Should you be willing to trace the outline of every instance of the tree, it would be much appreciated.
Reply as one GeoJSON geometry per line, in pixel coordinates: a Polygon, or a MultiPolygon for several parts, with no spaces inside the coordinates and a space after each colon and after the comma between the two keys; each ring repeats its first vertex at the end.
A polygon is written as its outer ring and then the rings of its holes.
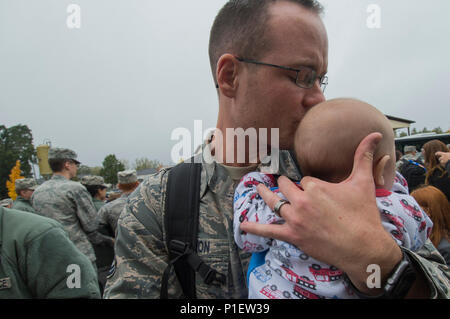
{"type": "Polygon", "coordinates": [[[117,178],[117,173],[121,171],[125,170],[125,168],[124,164],[119,161],[114,154],[109,154],[111,155],[106,156],[103,162],[103,167],[100,172],[100,176],[103,176],[106,183],[117,184],[118,179],[117,178]]]}
{"type": "Polygon", "coordinates": [[[129,170],[130,169],[130,165],[128,160],[126,159],[119,159],[119,160],[124,166],[125,170],[129,170]]]}
{"type": "Polygon", "coordinates": [[[156,160],[151,160],[147,158],[139,158],[135,160],[134,166],[133,166],[136,171],[150,168],[154,168],[156,169],[162,165],[162,163],[156,160]]]}
{"type": "Polygon", "coordinates": [[[437,134],[442,134],[443,132],[443,130],[439,127],[437,127],[433,129],[434,130],[431,130],[437,134]]]}
{"type": "Polygon", "coordinates": [[[86,175],[91,175],[91,168],[89,166],[85,165],[80,165],[80,166],[77,171],[77,175],[83,176],[86,175]]]}
{"type": "Polygon", "coordinates": [[[4,125],[0,125],[0,198],[6,197],[8,192],[6,186],[6,182],[8,179],[11,168],[15,165],[17,160],[19,160],[21,164],[21,172],[24,177],[32,177],[31,173],[32,169],[31,164],[35,155],[35,150],[33,144],[33,139],[31,131],[26,125],[21,124],[8,128],[4,125]]]}
{"type": "Polygon", "coordinates": [[[102,168],[101,166],[97,166],[93,167],[90,167],[91,173],[91,175],[95,175],[99,176],[102,168]]]}
{"type": "Polygon", "coordinates": [[[401,132],[399,137],[406,137],[407,135],[407,133],[405,132],[401,132]]]}
{"type": "Polygon", "coordinates": [[[25,177],[21,176],[20,162],[18,159],[15,166],[11,169],[11,174],[9,175],[9,179],[6,183],[6,184],[8,191],[8,195],[12,200],[16,200],[17,196],[17,194],[15,190],[15,182],[17,179],[21,179],[25,177]]]}
{"type": "Polygon", "coordinates": [[[91,175],[95,175],[99,176],[102,168],[103,167],[99,166],[92,167],[85,165],[80,165],[80,166],[77,171],[77,175],[80,176],[91,175]]]}
{"type": "Polygon", "coordinates": [[[418,134],[418,132],[416,128],[414,127],[411,132],[411,136],[412,135],[418,134]]]}

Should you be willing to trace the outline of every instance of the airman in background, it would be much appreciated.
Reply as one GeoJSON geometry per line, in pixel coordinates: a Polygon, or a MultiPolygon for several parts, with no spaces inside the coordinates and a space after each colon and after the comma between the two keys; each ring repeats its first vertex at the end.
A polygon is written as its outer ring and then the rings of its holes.
{"type": "Polygon", "coordinates": [[[31,204],[30,200],[32,195],[34,191],[38,186],[33,178],[26,178],[20,179],[15,180],[15,189],[18,196],[14,202],[12,206],[13,209],[34,213],[36,213],[31,204]]]}
{"type": "Polygon", "coordinates": [[[93,203],[92,198],[84,186],[77,182],[69,180],[76,176],[78,167],[80,163],[77,159],[77,155],[74,151],[64,148],[50,148],[48,156],[49,164],[54,174],[51,179],[45,182],[36,189],[32,196],[32,203],[33,207],[39,214],[56,220],[60,222],[77,248],[89,258],[94,265],[96,258],[92,244],[100,244],[103,242],[108,242],[112,244],[111,238],[104,236],[97,232],[97,212],[93,203]]]}
{"type": "Polygon", "coordinates": [[[118,187],[122,192],[121,196],[112,202],[108,203],[102,207],[99,211],[99,228],[103,234],[108,233],[110,236],[115,237],[116,230],[117,226],[117,222],[121,213],[127,202],[128,196],[138,187],[139,183],[137,178],[137,174],[135,170],[126,170],[124,171],[118,172],[118,187]]]}
{"type": "Polygon", "coordinates": [[[94,205],[97,211],[105,204],[107,186],[104,182],[103,177],[94,175],[88,175],[82,177],[80,183],[84,185],[92,197],[94,205]]]}

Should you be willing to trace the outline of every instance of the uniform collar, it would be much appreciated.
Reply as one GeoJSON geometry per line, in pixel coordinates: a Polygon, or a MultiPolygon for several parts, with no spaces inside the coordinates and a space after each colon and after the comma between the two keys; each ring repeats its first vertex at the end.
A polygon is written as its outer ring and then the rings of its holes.
{"type": "Polygon", "coordinates": [[[61,175],[57,174],[53,174],[53,175],[51,179],[52,180],[68,180],[67,178],[61,175]]]}
{"type": "MultiPolygon", "coordinates": [[[[203,163],[203,168],[201,175],[201,187],[200,192],[202,198],[208,188],[213,192],[219,195],[222,195],[228,191],[235,184],[229,175],[227,170],[223,166],[218,164],[211,156],[211,144],[208,142],[202,145],[202,153],[198,154],[194,157],[194,161],[203,163]]],[[[279,152],[279,161],[278,170],[275,172],[270,172],[266,169],[270,166],[270,162],[266,164],[259,164],[255,170],[273,174],[286,176],[295,181],[300,181],[301,175],[297,168],[295,163],[288,151],[283,150],[279,152]]]]}

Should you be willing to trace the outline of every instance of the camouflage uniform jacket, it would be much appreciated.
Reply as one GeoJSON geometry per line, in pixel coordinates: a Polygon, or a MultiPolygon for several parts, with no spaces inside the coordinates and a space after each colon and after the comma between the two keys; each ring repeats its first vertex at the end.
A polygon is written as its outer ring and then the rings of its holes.
{"type": "Polygon", "coordinates": [[[105,205],[105,202],[102,201],[94,197],[93,198],[93,203],[95,207],[97,212],[99,211],[101,207],[105,205]]]}
{"type": "Polygon", "coordinates": [[[20,196],[18,196],[14,202],[11,208],[14,209],[28,212],[35,213],[37,213],[36,212],[31,205],[31,202],[20,196]]]}
{"type": "Polygon", "coordinates": [[[38,214],[54,219],[61,223],[72,241],[79,250],[83,253],[95,264],[95,254],[91,243],[99,244],[105,241],[111,241],[111,239],[102,235],[97,232],[97,213],[92,201],[92,197],[82,184],[69,180],[62,176],[58,175],[54,175],[51,179],[47,181],[37,188],[34,192],[31,199],[33,207],[38,214]]]}
{"type": "MultiPolygon", "coordinates": [[[[164,212],[168,168],[146,179],[130,197],[125,209],[119,218],[115,248],[115,268],[107,283],[104,298],[160,298],[161,279],[168,262],[168,255],[165,237],[164,212]],[[133,214],[145,214],[153,223],[153,228],[147,230],[133,214]]],[[[199,226],[197,252],[204,262],[227,277],[226,284],[221,286],[206,285],[199,276],[196,276],[196,290],[198,298],[247,298],[246,275],[250,255],[239,249],[233,240],[233,201],[234,191],[239,181],[232,181],[225,168],[215,162],[209,163],[203,162],[201,176],[199,226]]],[[[409,252],[411,258],[415,260],[424,273],[431,290],[431,298],[450,296],[450,272],[443,259],[429,240],[418,253],[409,252]]],[[[294,180],[299,180],[300,176],[288,152],[280,151],[279,174],[287,176],[294,180]]],[[[169,298],[182,298],[182,291],[174,272],[172,271],[168,285],[169,298]]]]}
{"type": "Polygon", "coordinates": [[[101,298],[100,294],[96,272],[89,259],[76,248],[59,222],[52,219],[29,213],[0,207],[0,299],[9,298],[101,298]],[[78,265],[80,273],[80,288],[69,289],[67,282],[73,282],[71,277],[74,272],[69,270],[68,265],[78,265]]]}
{"type": "Polygon", "coordinates": [[[104,205],[98,212],[98,216],[99,220],[98,223],[100,228],[106,228],[112,237],[115,237],[117,227],[117,223],[120,215],[122,211],[126,205],[129,194],[124,194],[115,200],[104,205]]]}

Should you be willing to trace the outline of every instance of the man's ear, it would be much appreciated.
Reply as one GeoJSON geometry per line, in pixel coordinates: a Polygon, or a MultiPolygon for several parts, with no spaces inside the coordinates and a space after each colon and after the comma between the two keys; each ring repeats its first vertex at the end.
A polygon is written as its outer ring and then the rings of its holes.
{"type": "Polygon", "coordinates": [[[390,157],[389,155],[385,155],[380,159],[378,161],[375,165],[373,175],[374,173],[374,178],[376,186],[385,186],[384,175],[385,168],[387,163],[390,159],[390,157]]]}
{"type": "Polygon", "coordinates": [[[233,55],[229,54],[223,54],[219,59],[217,63],[216,76],[219,87],[220,92],[226,96],[230,98],[234,97],[236,90],[238,86],[237,74],[239,70],[239,62],[233,55]]]}

